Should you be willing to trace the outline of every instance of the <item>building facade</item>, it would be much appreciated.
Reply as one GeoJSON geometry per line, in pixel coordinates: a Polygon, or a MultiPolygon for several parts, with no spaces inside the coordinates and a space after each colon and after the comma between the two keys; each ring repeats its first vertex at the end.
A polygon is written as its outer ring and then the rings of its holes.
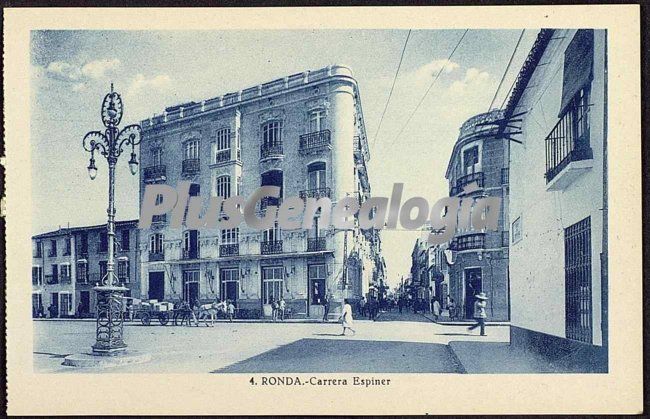
{"type": "MultiPolygon", "coordinates": [[[[276,206],[289,197],[314,198],[329,197],[334,205],[343,197],[356,197],[361,203],[369,197],[370,189],[366,164],[369,154],[358,87],[349,69],[342,66],[331,66],[315,71],[308,71],[207,100],[167,108],[164,113],[142,122],[140,203],[147,185],[161,183],[175,187],[181,181],[191,181],[190,195],[202,197],[205,202],[211,195],[226,198],[237,195],[247,198],[259,187],[268,185],[281,187],[281,197],[263,199],[258,208],[261,216],[269,206],[276,206]]],[[[157,216],[151,227],[141,231],[141,298],[208,302],[220,298],[234,301],[240,316],[256,317],[270,314],[272,301],[283,298],[294,315],[315,317],[322,316],[324,296],[329,292],[338,303],[343,298],[359,298],[367,292],[379,259],[379,236],[375,230],[360,231],[357,227],[343,231],[335,230],[316,217],[312,230],[282,231],[277,227],[261,232],[242,224],[230,230],[208,230],[170,229],[167,216],[157,216]]]]}
{"type": "Polygon", "coordinates": [[[549,356],[588,364],[585,370],[607,370],[607,198],[606,194],[607,80],[606,30],[541,30],[521,71],[506,109],[506,119],[523,111],[519,139],[524,144],[512,144],[510,152],[510,229],[511,233],[510,258],[512,313],[511,341],[513,345],[536,349],[549,356]]]}
{"type": "Polygon", "coordinates": [[[453,264],[449,265],[450,295],[455,301],[459,310],[459,319],[473,319],[475,295],[483,291],[488,298],[487,305],[488,320],[499,321],[509,320],[508,265],[508,186],[509,180],[508,157],[509,141],[497,135],[498,128],[490,123],[503,118],[503,112],[498,109],[469,118],[460,128],[460,134],[452,152],[445,176],[449,180],[450,196],[470,201],[482,197],[496,197],[501,199],[498,220],[498,231],[459,231],[448,247],[453,253],[453,264]],[[465,191],[472,185],[477,187],[472,191],[465,191]]]}
{"type": "MultiPolygon", "coordinates": [[[[32,237],[33,249],[32,280],[32,306],[33,316],[37,317],[40,309],[50,318],[50,305],[54,308],[55,317],[95,317],[96,297],[93,289],[107,273],[108,245],[107,226],[104,224],[84,227],[69,227],[37,235],[32,237]]],[[[115,222],[115,273],[120,284],[130,289],[125,295],[139,295],[139,261],[137,220],[115,222]]]]}

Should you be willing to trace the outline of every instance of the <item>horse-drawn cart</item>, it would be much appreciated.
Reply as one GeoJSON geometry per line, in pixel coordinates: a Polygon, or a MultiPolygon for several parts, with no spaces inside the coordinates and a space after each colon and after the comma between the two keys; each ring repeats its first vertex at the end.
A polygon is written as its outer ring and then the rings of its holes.
{"type": "Polygon", "coordinates": [[[146,326],[150,325],[153,318],[157,319],[161,325],[167,325],[173,312],[173,304],[168,302],[159,302],[155,300],[144,301],[134,298],[129,308],[128,308],[130,320],[140,319],[141,323],[146,326]]]}

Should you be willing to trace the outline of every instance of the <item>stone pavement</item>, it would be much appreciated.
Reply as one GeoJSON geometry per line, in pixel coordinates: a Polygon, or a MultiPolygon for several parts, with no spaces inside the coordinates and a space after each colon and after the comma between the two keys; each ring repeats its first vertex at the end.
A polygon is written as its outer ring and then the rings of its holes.
{"type": "MultiPolygon", "coordinates": [[[[362,319],[355,319],[356,336],[339,336],[342,327],[337,323],[268,323],[244,322],[232,323],[220,321],[213,327],[192,327],[128,324],[125,329],[125,339],[131,350],[151,353],[152,361],[145,363],[111,368],[103,371],[113,373],[185,373],[265,371],[305,372],[309,371],[370,372],[443,372],[456,373],[462,370],[448,344],[453,341],[508,342],[508,327],[493,327],[488,329],[489,336],[481,337],[476,333],[469,334],[464,327],[438,325],[421,316],[410,313],[401,315],[394,313],[381,313],[376,322],[362,319]]],[[[60,365],[66,355],[88,351],[94,340],[95,326],[93,322],[73,321],[34,321],[34,368],[36,372],[97,373],[96,369],[78,369],[60,365]]]]}

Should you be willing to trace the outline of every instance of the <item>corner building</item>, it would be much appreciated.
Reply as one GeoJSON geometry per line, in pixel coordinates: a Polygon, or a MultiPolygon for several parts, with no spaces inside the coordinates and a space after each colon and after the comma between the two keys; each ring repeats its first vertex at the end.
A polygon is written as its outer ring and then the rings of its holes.
{"type": "MultiPolygon", "coordinates": [[[[164,183],[174,187],[181,181],[191,181],[190,196],[202,196],[205,208],[210,196],[232,197],[239,194],[247,199],[259,186],[272,185],[281,187],[280,199],[267,198],[260,203],[258,210],[261,217],[268,205],[278,205],[288,197],[314,198],[329,197],[333,205],[346,196],[357,197],[361,203],[370,196],[370,187],[366,165],[369,155],[358,87],[349,68],[342,66],[330,66],[323,69],[296,74],[197,103],[193,102],[167,108],[164,113],[142,122],[140,203],[148,184],[164,183]]],[[[142,298],[209,302],[217,298],[234,300],[240,317],[270,316],[272,301],[283,297],[294,317],[319,317],[323,315],[323,297],[329,291],[333,297],[333,312],[344,298],[358,298],[366,294],[379,260],[379,236],[377,231],[335,230],[316,218],[312,230],[283,231],[277,227],[261,232],[250,228],[244,223],[231,230],[169,228],[170,216],[155,217],[152,227],[141,231],[142,272],[141,287],[142,298]]]]}
{"type": "Polygon", "coordinates": [[[509,173],[508,158],[509,142],[502,136],[496,136],[498,128],[492,123],[503,118],[503,112],[498,109],[469,118],[461,127],[459,137],[453,149],[445,176],[449,181],[450,197],[472,200],[482,197],[501,197],[501,204],[498,219],[498,231],[459,231],[449,245],[453,255],[453,263],[449,265],[450,287],[450,296],[457,303],[458,319],[472,319],[474,315],[473,308],[476,294],[483,292],[488,296],[487,307],[488,320],[499,321],[509,320],[508,266],[509,262],[508,243],[508,195],[509,173]],[[474,183],[478,189],[466,193],[465,188],[474,183]]]}

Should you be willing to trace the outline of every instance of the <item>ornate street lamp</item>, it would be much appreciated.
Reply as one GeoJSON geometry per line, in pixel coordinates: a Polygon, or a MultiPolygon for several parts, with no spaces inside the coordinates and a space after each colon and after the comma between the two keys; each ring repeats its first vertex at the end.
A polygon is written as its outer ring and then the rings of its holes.
{"type": "Polygon", "coordinates": [[[95,164],[95,151],[105,157],[108,163],[109,173],[109,187],[107,215],[108,257],[106,274],[101,280],[100,284],[94,288],[97,293],[96,343],[92,346],[94,354],[103,355],[112,354],[123,351],[127,346],[123,340],[123,295],[128,289],[120,285],[114,272],[115,208],[114,200],[115,178],[115,168],[118,158],[122,153],[125,147],[131,147],[131,157],[128,163],[132,174],[138,173],[138,163],[134,147],[139,144],[141,139],[141,128],[138,124],[129,125],[120,131],[118,128],[123,114],[123,105],[120,95],[113,91],[113,86],[111,82],[111,91],[105,97],[102,104],[101,115],[103,123],[106,128],[104,132],[98,131],[92,131],[86,134],[83,140],[83,148],[90,153],[88,172],[91,179],[95,179],[97,172],[95,164]]]}

